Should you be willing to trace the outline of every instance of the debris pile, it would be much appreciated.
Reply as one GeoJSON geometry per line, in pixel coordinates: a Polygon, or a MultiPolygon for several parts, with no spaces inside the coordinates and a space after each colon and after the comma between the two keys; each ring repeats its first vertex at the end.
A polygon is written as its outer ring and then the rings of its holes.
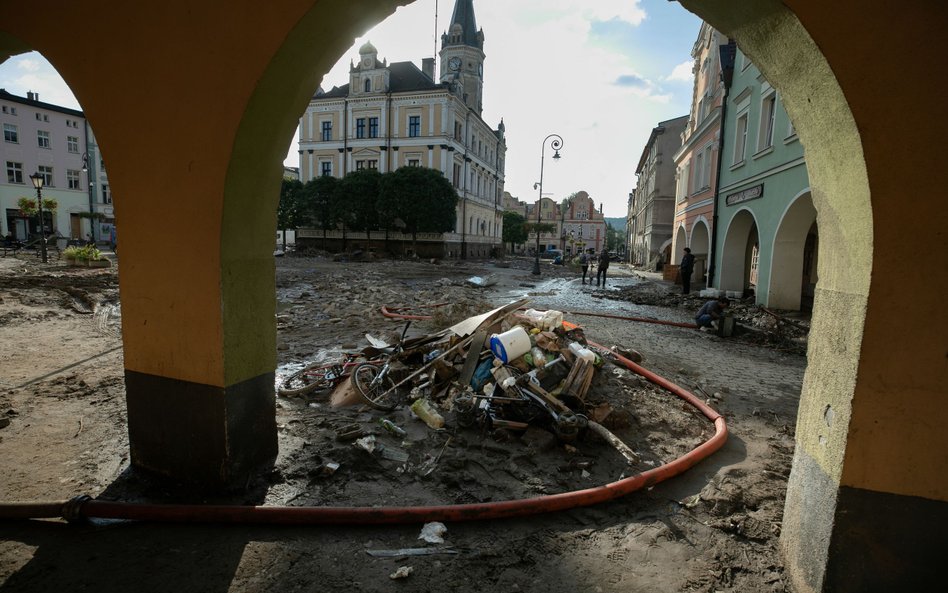
{"type": "MultiPolygon", "coordinates": [[[[531,429],[548,432],[564,443],[574,442],[582,431],[589,429],[615,448],[631,464],[639,463],[639,456],[601,424],[613,412],[609,403],[588,398],[596,372],[603,366],[605,352],[596,352],[586,341],[582,328],[563,321],[563,313],[556,311],[517,310],[520,302],[466,320],[438,334],[405,339],[408,323],[398,344],[388,345],[367,334],[371,346],[361,352],[364,361],[352,368],[349,378],[337,386],[332,396],[333,405],[366,404],[385,412],[407,404],[413,414],[433,430],[445,429],[448,414],[458,427],[477,428],[487,435],[502,431],[524,433],[531,429]]],[[[376,445],[374,438],[365,437],[355,443],[372,454],[376,445]]],[[[383,419],[380,424],[391,434],[405,433],[398,426],[383,419]]]]}
{"type": "MultiPolygon", "coordinates": [[[[281,397],[277,405],[296,420],[280,426],[285,457],[280,483],[269,490],[274,502],[302,504],[352,504],[353,500],[392,505],[456,504],[520,498],[579,490],[666,464],[704,442],[715,430],[700,413],[657,385],[615,363],[615,356],[638,357],[638,352],[619,346],[604,350],[587,342],[582,329],[563,320],[562,312],[523,310],[524,300],[470,318],[433,334],[415,335],[416,322],[403,320],[399,333],[383,340],[367,333],[368,347],[336,363],[329,382],[301,396],[281,397]]],[[[424,310],[399,309],[408,316],[424,310]]]]}

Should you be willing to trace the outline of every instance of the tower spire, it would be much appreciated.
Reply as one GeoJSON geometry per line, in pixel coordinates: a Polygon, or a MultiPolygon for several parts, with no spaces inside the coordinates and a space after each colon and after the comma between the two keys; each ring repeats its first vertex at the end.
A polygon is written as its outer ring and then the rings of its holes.
{"type": "Polygon", "coordinates": [[[459,42],[462,44],[482,49],[483,45],[483,40],[478,34],[473,5],[473,0],[456,0],[450,26],[454,28],[455,24],[460,26],[460,37],[459,42]]]}

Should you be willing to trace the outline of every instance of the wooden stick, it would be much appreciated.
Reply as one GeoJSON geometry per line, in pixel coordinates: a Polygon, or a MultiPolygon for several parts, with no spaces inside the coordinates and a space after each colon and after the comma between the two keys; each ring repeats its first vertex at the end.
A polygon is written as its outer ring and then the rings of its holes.
{"type": "Polygon", "coordinates": [[[588,423],[589,428],[604,439],[610,444],[627,460],[630,465],[637,465],[640,461],[639,456],[629,447],[617,437],[602,425],[590,420],[588,423]]]}

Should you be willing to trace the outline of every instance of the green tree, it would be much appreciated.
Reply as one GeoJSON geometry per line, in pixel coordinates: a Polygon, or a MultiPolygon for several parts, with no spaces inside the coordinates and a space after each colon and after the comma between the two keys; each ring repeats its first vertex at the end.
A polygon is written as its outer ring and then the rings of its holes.
{"type": "Polygon", "coordinates": [[[606,249],[609,251],[617,252],[620,244],[620,238],[619,233],[611,224],[607,224],[606,233],[606,249]]]}
{"type": "Polygon", "coordinates": [[[326,231],[335,228],[337,222],[335,212],[339,199],[338,195],[339,179],[331,176],[321,176],[308,181],[303,188],[301,203],[301,212],[302,224],[322,230],[324,242],[326,237],[326,231]]]}
{"type": "Polygon", "coordinates": [[[525,243],[528,237],[528,233],[526,229],[526,220],[524,216],[514,212],[504,212],[503,219],[503,229],[502,238],[503,242],[510,244],[511,254],[514,250],[514,245],[525,243]]]}
{"type": "Polygon", "coordinates": [[[381,180],[383,176],[375,169],[363,169],[346,174],[339,184],[339,198],[335,208],[337,220],[343,221],[347,227],[368,233],[372,230],[379,228],[378,204],[381,180]]]}
{"type": "Polygon", "coordinates": [[[303,184],[298,180],[283,178],[277,212],[277,229],[282,231],[282,241],[283,249],[286,250],[286,229],[296,229],[306,222],[303,212],[303,184]]]}
{"type": "Polygon", "coordinates": [[[380,189],[378,207],[382,228],[391,229],[396,218],[404,222],[404,231],[411,234],[413,238],[413,250],[418,232],[442,233],[452,230],[455,225],[458,196],[453,186],[438,170],[421,167],[402,167],[383,176],[380,189]]]}

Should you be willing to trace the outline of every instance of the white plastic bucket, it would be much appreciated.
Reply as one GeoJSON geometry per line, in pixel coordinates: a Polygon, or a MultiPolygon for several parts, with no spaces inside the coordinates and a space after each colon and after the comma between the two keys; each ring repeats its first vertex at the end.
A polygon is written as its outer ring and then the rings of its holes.
{"type": "Polygon", "coordinates": [[[522,356],[530,351],[531,345],[530,339],[528,333],[520,326],[516,326],[506,332],[492,335],[490,339],[490,348],[495,357],[504,363],[508,363],[522,356]]]}

